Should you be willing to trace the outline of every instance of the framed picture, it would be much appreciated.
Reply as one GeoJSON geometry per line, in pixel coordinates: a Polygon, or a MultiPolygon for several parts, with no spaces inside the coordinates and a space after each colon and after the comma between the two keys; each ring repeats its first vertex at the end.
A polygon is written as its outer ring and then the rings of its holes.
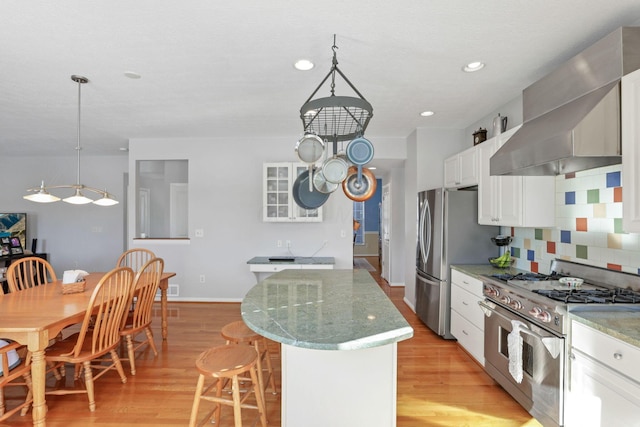
{"type": "Polygon", "coordinates": [[[0,213],[0,244],[5,245],[10,244],[9,238],[19,238],[21,250],[26,247],[27,217],[26,213],[0,213]]]}
{"type": "Polygon", "coordinates": [[[21,241],[19,237],[11,237],[10,240],[10,249],[11,255],[20,255],[24,253],[21,241]]]}

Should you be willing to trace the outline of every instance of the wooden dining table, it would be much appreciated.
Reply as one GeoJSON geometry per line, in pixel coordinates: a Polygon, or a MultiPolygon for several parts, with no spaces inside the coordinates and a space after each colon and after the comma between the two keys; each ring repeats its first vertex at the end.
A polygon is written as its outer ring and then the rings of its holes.
{"type": "MultiPolygon", "coordinates": [[[[46,426],[45,376],[46,374],[45,351],[51,339],[55,337],[66,327],[83,321],[92,292],[105,273],[90,273],[86,278],[85,292],[62,294],[62,284],[60,280],[47,284],[4,295],[0,302],[0,337],[13,340],[27,346],[32,354],[31,366],[33,399],[33,426],[46,426]]],[[[160,282],[161,296],[162,338],[166,341],[168,332],[167,311],[167,298],[168,280],[176,273],[164,272],[160,282]]]]}

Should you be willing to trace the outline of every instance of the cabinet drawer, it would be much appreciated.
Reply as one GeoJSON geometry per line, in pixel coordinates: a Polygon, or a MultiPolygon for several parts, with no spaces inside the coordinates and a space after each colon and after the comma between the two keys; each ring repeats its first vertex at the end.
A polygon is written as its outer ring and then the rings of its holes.
{"type": "Polygon", "coordinates": [[[640,382],[640,365],[638,362],[640,359],[640,348],[631,345],[576,321],[572,321],[572,347],[576,348],[596,360],[627,376],[637,382],[640,382]]]}
{"type": "Polygon", "coordinates": [[[452,269],[451,272],[451,283],[457,285],[471,293],[478,296],[478,297],[482,297],[483,284],[481,280],[452,269]]]}
{"type": "Polygon", "coordinates": [[[467,351],[484,367],[484,336],[483,332],[473,325],[467,320],[455,311],[451,311],[451,333],[457,339],[459,344],[467,351]]]}
{"type": "Polygon", "coordinates": [[[478,304],[479,297],[463,289],[456,284],[451,287],[451,308],[456,311],[479,329],[484,331],[484,314],[478,304]]]}
{"type": "Polygon", "coordinates": [[[288,269],[301,269],[301,265],[297,264],[250,264],[250,272],[277,272],[288,269]]]}

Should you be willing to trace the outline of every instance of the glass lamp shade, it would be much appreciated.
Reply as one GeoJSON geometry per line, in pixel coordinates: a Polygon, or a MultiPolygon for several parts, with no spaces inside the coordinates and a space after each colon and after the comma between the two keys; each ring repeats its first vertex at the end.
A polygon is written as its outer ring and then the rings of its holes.
{"type": "Polygon", "coordinates": [[[24,199],[35,202],[42,203],[47,203],[56,202],[60,200],[60,198],[49,193],[45,190],[41,190],[36,193],[23,196],[24,199]]]}
{"type": "Polygon", "coordinates": [[[84,196],[81,192],[80,189],[76,189],[76,191],[74,195],[63,199],[63,201],[72,204],[76,204],[78,205],[83,204],[87,204],[93,202],[93,200],[84,196]]]}
{"type": "Polygon", "coordinates": [[[93,201],[94,204],[101,206],[110,206],[118,204],[119,202],[111,197],[108,193],[103,193],[103,197],[97,200],[93,201]]]}

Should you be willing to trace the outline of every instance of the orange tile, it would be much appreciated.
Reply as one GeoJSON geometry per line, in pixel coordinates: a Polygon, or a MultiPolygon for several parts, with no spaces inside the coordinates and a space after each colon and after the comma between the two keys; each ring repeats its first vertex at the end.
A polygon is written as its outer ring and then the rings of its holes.
{"type": "Polygon", "coordinates": [[[538,263],[532,261],[530,266],[531,272],[537,273],[539,272],[538,267],[538,263]]]}
{"type": "Polygon", "coordinates": [[[575,172],[571,172],[573,173],[569,173],[565,174],[565,179],[568,179],[575,178],[575,172]]]}
{"type": "Polygon", "coordinates": [[[618,264],[607,263],[607,269],[615,270],[620,271],[622,271],[622,266],[618,264]]]}
{"type": "Polygon", "coordinates": [[[613,198],[614,202],[622,202],[622,187],[615,187],[613,190],[613,198]]]}
{"type": "Polygon", "coordinates": [[[584,232],[588,231],[587,228],[587,218],[576,218],[576,231],[584,231],[584,232]]]}
{"type": "Polygon", "coordinates": [[[551,254],[555,254],[556,252],[556,242],[551,241],[547,241],[547,253],[551,254]]]}

